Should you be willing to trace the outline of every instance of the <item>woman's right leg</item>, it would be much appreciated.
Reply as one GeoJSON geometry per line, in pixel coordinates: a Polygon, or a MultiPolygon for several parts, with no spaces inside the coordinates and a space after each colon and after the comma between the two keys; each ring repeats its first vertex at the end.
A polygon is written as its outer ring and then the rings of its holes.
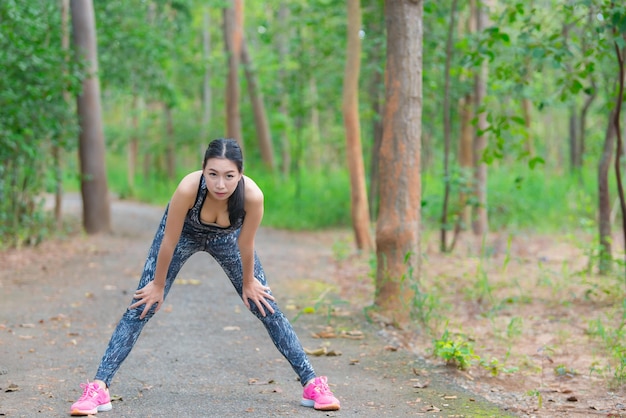
{"type": "MultiPolygon", "coordinates": [[[[112,335],[110,341],[99,366],[94,380],[101,381],[108,387],[111,381],[123,362],[129,354],[137,341],[144,326],[155,313],[154,305],[144,318],[139,319],[144,307],[143,305],[131,310],[126,310],[112,335]]],[[[174,253],[167,275],[164,296],[166,297],[178,273],[188,258],[200,249],[194,241],[182,234],[174,253]]],[[[167,211],[157,231],[148,255],[138,287],[139,290],[154,279],[158,253],[163,236],[167,211]]],[[[137,301],[133,300],[131,304],[137,301]]]]}

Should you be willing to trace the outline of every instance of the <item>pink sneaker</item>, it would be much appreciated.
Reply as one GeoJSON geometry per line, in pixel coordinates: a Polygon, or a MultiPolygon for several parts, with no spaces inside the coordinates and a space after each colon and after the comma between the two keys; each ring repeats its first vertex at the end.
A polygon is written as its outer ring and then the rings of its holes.
{"type": "Polygon", "coordinates": [[[304,388],[301,405],[307,407],[312,407],[317,410],[329,411],[338,410],[340,409],[340,403],[330,390],[327,381],[327,377],[322,376],[316,378],[304,388]]]}
{"type": "Polygon", "coordinates": [[[102,388],[96,383],[91,383],[87,382],[86,384],[81,384],[81,388],[84,390],[82,396],[72,405],[70,413],[73,416],[77,416],[92,415],[98,412],[110,411],[112,407],[109,394],[107,390],[102,388]]]}

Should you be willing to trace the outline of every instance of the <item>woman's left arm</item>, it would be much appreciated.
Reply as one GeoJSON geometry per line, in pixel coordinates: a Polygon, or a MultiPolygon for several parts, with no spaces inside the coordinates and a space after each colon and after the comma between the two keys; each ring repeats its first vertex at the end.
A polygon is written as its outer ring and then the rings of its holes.
{"type": "Polygon", "coordinates": [[[262,316],[266,316],[266,310],[273,314],[274,311],[268,300],[274,300],[274,298],[269,292],[271,288],[262,284],[254,275],[254,247],[255,237],[262,220],[263,214],[263,194],[259,187],[249,178],[245,177],[245,207],[246,215],[239,235],[238,242],[241,258],[243,274],[243,283],[242,298],[245,305],[249,310],[251,308],[250,301],[252,301],[258,308],[262,316]]]}

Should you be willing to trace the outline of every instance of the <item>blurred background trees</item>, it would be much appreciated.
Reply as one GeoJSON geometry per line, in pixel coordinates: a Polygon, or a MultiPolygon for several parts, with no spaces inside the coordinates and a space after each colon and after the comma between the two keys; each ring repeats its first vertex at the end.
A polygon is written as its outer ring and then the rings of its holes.
{"type": "MultiPolygon", "coordinates": [[[[267,195],[265,225],[292,228],[346,227],[351,225],[351,181],[347,163],[349,156],[342,107],[348,55],[348,10],[346,2],[288,0],[247,2],[228,0],[94,1],[108,184],[115,196],[165,204],[180,174],[199,167],[204,148],[212,138],[235,134],[244,146],[247,173],[257,178],[267,195]]],[[[611,165],[615,157],[614,131],[609,122],[617,101],[619,72],[615,51],[624,49],[625,6],[608,0],[536,0],[529,2],[502,0],[458,2],[423,2],[423,88],[420,165],[421,179],[421,225],[451,233],[442,235],[442,249],[450,251],[455,235],[500,230],[537,229],[559,231],[581,228],[598,236],[600,180],[606,176],[603,217],[614,223],[616,210],[615,177],[611,165]]],[[[80,168],[76,157],[78,128],[74,98],[80,93],[86,65],[64,47],[63,1],[0,2],[0,237],[3,247],[39,241],[53,225],[39,209],[41,193],[78,189],[80,168]]],[[[384,123],[386,50],[385,1],[361,0],[360,61],[358,76],[358,108],[360,136],[371,221],[377,221],[380,185],[379,158],[384,123]]],[[[611,242],[598,240],[599,251],[611,242]]]]}

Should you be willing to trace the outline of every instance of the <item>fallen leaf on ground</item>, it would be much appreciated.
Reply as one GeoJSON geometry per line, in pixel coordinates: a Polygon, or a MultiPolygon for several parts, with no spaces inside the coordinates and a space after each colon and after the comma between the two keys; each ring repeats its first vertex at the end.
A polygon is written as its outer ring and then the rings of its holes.
{"type": "Polygon", "coordinates": [[[426,381],[420,382],[422,381],[416,381],[413,385],[414,388],[425,388],[429,386],[430,382],[431,381],[426,381]]]}
{"type": "Polygon", "coordinates": [[[240,329],[240,327],[236,326],[226,326],[222,329],[225,331],[239,331],[240,329]]]}
{"type": "Polygon", "coordinates": [[[320,347],[322,348],[312,349],[304,348],[305,353],[309,355],[320,356],[326,355],[327,351],[326,347],[320,347]]]}
{"type": "Polygon", "coordinates": [[[20,390],[19,386],[17,384],[13,384],[13,383],[9,385],[7,389],[5,389],[5,392],[15,392],[20,390]]]}

